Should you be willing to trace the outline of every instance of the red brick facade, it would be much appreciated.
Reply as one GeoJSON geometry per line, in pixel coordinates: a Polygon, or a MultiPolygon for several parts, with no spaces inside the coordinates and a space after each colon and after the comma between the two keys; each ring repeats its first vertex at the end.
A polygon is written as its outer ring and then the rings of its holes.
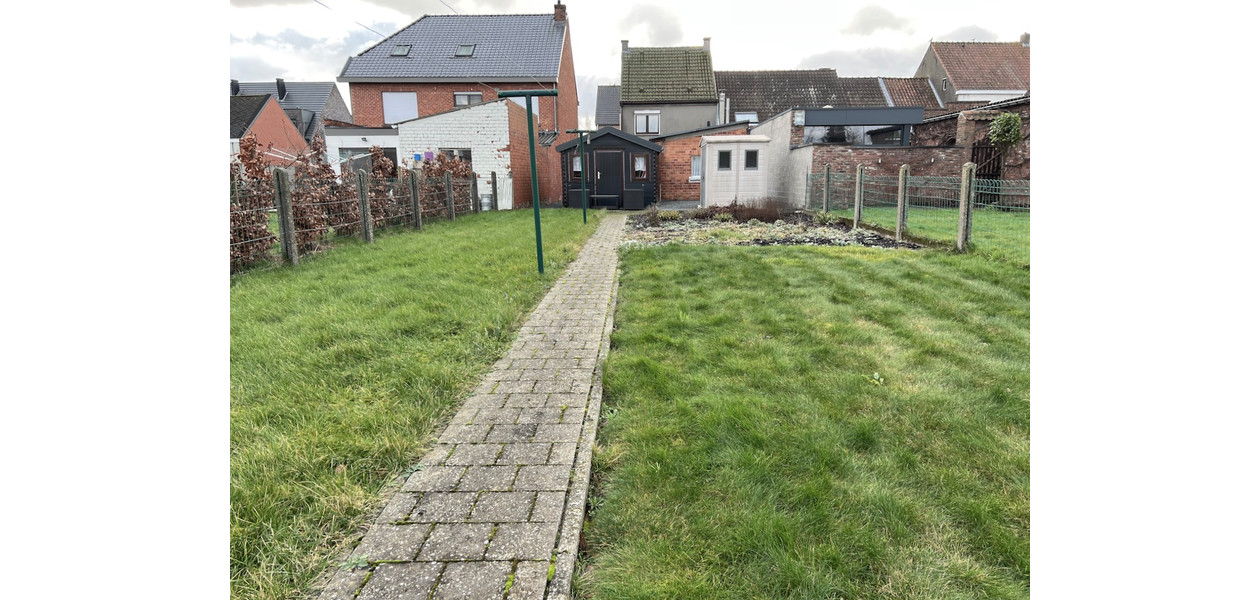
{"type": "Polygon", "coordinates": [[[913,147],[923,147],[943,145],[955,145],[964,150],[969,160],[972,146],[986,142],[989,123],[1003,112],[1012,112],[1018,114],[1022,121],[1022,141],[1007,152],[1004,160],[1002,179],[1030,179],[1030,101],[1024,102],[994,110],[974,110],[964,111],[951,118],[915,126],[911,142],[913,147]]]}
{"type": "MultiPolygon", "coordinates": [[[[266,148],[270,144],[275,149],[295,156],[306,150],[308,146],[302,135],[294,126],[276,100],[272,97],[268,99],[247,132],[255,135],[262,149],[266,148]]],[[[286,165],[293,161],[272,155],[264,155],[265,160],[271,165],[286,165]]]]}
{"type": "Polygon", "coordinates": [[[910,165],[909,174],[913,176],[930,176],[957,177],[961,175],[961,168],[970,158],[970,148],[954,147],[857,147],[849,145],[827,144],[814,144],[811,172],[816,174],[825,172],[826,166],[830,165],[833,172],[853,173],[859,163],[865,167],[865,174],[873,176],[897,176],[901,165],[910,165]]]}
{"type": "Polygon", "coordinates": [[[690,182],[692,157],[699,157],[701,137],[705,135],[740,135],[748,133],[748,127],[744,126],[733,130],[710,133],[704,133],[693,136],[668,139],[659,142],[663,149],[658,158],[658,171],[657,175],[659,188],[658,197],[663,201],[692,201],[699,202],[701,185],[700,181],[690,182]]]}
{"type": "MultiPolygon", "coordinates": [[[[530,171],[527,116],[523,107],[508,102],[508,115],[509,144],[504,150],[510,153],[509,161],[513,179],[513,208],[527,208],[532,206],[532,192],[530,180],[530,171]]],[[[539,183],[539,196],[541,204],[554,204],[560,202],[561,194],[561,168],[559,155],[551,148],[535,145],[535,154],[539,183]]]]}

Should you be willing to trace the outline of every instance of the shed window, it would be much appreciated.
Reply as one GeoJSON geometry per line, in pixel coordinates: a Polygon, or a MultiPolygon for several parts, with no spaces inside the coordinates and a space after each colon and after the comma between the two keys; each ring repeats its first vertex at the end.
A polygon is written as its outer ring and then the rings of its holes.
{"type": "Polygon", "coordinates": [[[745,153],[744,170],[756,170],[758,167],[758,150],[746,150],[745,153]]]}
{"type": "Polygon", "coordinates": [[[455,55],[457,57],[469,57],[473,56],[474,51],[476,44],[466,44],[464,45],[458,45],[455,55]]]}
{"type": "Polygon", "coordinates": [[[478,92],[467,92],[463,93],[454,93],[454,106],[465,106],[482,102],[482,93],[478,92]]]}
{"type": "Polygon", "coordinates": [[[701,164],[701,156],[693,156],[691,159],[691,173],[688,182],[696,182],[700,180],[701,164]]]}
{"type": "Polygon", "coordinates": [[[648,158],[647,154],[632,154],[632,176],[633,180],[646,180],[648,171],[648,158]]]}
{"type": "Polygon", "coordinates": [[[660,134],[660,110],[653,110],[651,111],[635,111],[635,134],[660,134]]]}
{"type": "Polygon", "coordinates": [[[411,46],[412,45],[400,44],[395,46],[393,52],[392,50],[391,56],[408,56],[411,46]]]}
{"type": "Polygon", "coordinates": [[[731,170],[731,151],[718,151],[718,170],[731,170]]]}
{"type": "Polygon", "coordinates": [[[575,181],[580,180],[582,168],[582,159],[580,155],[575,155],[572,157],[571,176],[571,180],[575,181]]]}

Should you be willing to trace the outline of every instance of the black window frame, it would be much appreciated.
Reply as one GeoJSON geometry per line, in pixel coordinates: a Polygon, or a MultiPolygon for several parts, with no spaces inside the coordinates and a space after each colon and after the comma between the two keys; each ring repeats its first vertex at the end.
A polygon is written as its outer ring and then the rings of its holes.
{"type": "Polygon", "coordinates": [[[630,165],[631,165],[632,181],[648,181],[650,177],[650,169],[651,165],[650,160],[650,155],[645,152],[641,153],[631,153],[630,158],[631,158],[630,165]],[[644,160],[644,168],[642,177],[638,176],[638,175],[634,168],[635,158],[641,156],[644,160]]]}

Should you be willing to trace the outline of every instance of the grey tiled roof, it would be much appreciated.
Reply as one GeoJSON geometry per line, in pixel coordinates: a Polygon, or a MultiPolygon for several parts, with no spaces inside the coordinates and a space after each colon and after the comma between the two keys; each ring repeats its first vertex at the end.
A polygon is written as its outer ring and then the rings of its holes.
{"type": "Polygon", "coordinates": [[[840,92],[838,102],[832,106],[839,107],[889,107],[889,101],[880,85],[879,78],[875,77],[843,77],[838,79],[840,92]]]}
{"type": "MultiPolygon", "coordinates": [[[[334,82],[293,82],[285,81],[286,95],[283,99],[277,98],[282,109],[304,109],[319,114],[323,113],[329,98],[335,87],[334,82]]],[[[274,80],[269,82],[239,82],[240,95],[253,95],[266,94],[277,95],[277,84],[274,80]]]]}
{"type": "Polygon", "coordinates": [[[362,81],[440,79],[478,79],[491,80],[518,79],[557,82],[563,50],[566,22],[554,20],[554,14],[536,15],[431,15],[425,16],[360,54],[349,58],[337,81],[362,81]],[[471,57],[454,57],[459,45],[476,44],[471,57]],[[411,45],[407,56],[390,56],[398,45],[411,45]]]}
{"type": "Polygon", "coordinates": [[[716,88],[710,53],[703,47],[632,47],[622,52],[621,81],[621,99],[623,103],[717,102],[716,88]]]}
{"type": "Polygon", "coordinates": [[[230,139],[238,139],[246,133],[270,97],[266,95],[238,95],[230,97],[230,139]]]}
{"type": "Polygon", "coordinates": [[[830,68],[813,70],[722,71],[715,72],[717,89],[726,93],[731,105],[730,117],[739,112],[756,112],[760,121],[765,121],[785,110],[796,107],[820,107],[826,105],[842,105],[840,83],[835,70],[830,68]]]}
{"type": "Polygon", "coordinates": [[[620,105],[620,85],[603,85],[598,87],[596,109],[596,127],[608,126],[619,127],[621,114],[620,105]]]}

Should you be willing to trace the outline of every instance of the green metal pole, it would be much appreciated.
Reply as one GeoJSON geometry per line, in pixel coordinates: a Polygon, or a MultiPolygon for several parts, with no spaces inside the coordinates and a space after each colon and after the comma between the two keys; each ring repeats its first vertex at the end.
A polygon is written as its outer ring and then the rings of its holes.
{"type": "Polygon", "coordinates": [[[532,99],[537,96],[558,96],[557,89],[545,90],[501,91],[497,92],[498,97],[526,97],[527,125],[529,140],[529,146],[531,177],[531,183],[535,223],[538,270],[541,276],[544,272],[544,267],[542,249],[540,215],[539,199],[536,162],[534,121],[532,115],[532,99]]]}
{"type": "Polygon", "coordinates": [[[581,178],[583,205],[583,220],[584,226],[587,222],[587,185],[585,175],[587,167],[587,163],[584,148],[584,140],[585,134],[579,135],[579,152],[581,156],[582,169],[581,172],[581,178]]]}

